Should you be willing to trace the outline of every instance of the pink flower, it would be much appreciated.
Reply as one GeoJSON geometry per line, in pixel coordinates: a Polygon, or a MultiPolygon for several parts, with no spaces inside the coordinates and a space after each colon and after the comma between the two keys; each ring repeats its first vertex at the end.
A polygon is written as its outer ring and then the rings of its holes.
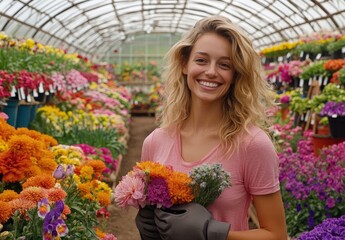
{"type": "Polygon", "coordinates": [[[5,119],[3,120],[7,120],[9,118],[7,114],[3,112],[0,112],[0,118],[5,119]]]}
{"type": "Polygon", "coordinates": [[[121,181],[116,187],[114,197],[115,195],[115,202],[122,208],[126,208],[129,206],[133,206],[137,208],[139,208],[139,206],[144,207],[146,204],[145,186],[146,176],[144,172],[140,170],[138,170],[124,176],[121,181]]]}

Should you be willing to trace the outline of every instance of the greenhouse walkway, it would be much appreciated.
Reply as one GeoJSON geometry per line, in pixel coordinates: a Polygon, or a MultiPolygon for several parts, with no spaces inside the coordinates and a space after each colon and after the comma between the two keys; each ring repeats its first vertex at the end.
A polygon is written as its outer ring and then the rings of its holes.
{"type": "MultiPolygon", "coordinates": [[[[118,175],[117,180],[118,181],[132,169],[136,162],[140,160],[142,144],[146,136],[152,132],[156,126],[154,117],[140,116],[133,116],[129,128],[129,135],[130,135],[127,148],[127,153],[124,157],[121,163],[120,170],[118,175]]],[[[135,208],[131,207],[127,210],[121,209],[114,204],[112,204],[107,208],[111,215],[107,222],[106,232],[112,233],[120,240],[138,240],[140,239],[138,231],[135,224],[135,218],[137,211],[135,208]]]]}

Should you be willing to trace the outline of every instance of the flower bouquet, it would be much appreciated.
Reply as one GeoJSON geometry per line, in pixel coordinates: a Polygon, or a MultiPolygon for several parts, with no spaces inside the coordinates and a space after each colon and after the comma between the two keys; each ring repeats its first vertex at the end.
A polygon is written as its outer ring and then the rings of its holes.
{"type": "Polygon", "coordinates": [[[221,164],[204,164],[196,167],[188,174],[176,171],[170,166],[165,166],[156,162],[148,161],[143,161],[136,164],[130,172],[124,176],[115,189],[115,202],[119,207],[124,208],[131,206],[138,208],[140,207],[151,206],[159,208],[169,208],[174,205],[193,202],[198,203],[206,207],[216,199],[226,187],[231,187],[230,174],[224,171],[221,164]]]}

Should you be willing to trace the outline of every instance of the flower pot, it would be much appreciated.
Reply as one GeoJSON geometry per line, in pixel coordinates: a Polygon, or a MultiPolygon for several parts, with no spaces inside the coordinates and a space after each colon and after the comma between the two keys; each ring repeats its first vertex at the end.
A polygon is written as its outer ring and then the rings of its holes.
{"type": "Polygon", "coordinates": [[[24,128],[28,127],[28,126],[30,122],[31,109],[33,105],[29,104],[23,104],[18,106],[18,112],[17,116],[16,127],[19,128],[24,127],[24,128]]]}
{"type": "Polygon", "coordinates": [[[8,115],[9,119],[8,117],[7,123],[14,127],[16,126],[17,117],[18,109],[18,105],[19,101],[14,99],[11,99],[6,102],[7,104],[8,105],[4,106],[3,111],[4,112],[8,115]]]}
{"type": "Polygon", "coordinates": [[[329,135],[327,136],[328,135],[313,134],[312,136],[312,140],[314,147],[314,155],[317,156],[319,155],[319,151],[324,147],[330,146],[331,145],[340,143],[344,141],[345,141],[345,138],[334,138],[329,135]]]}
{"type": "Polygon", "coordinates": [[[345,138],[345,116],[339,116],[335,118],[331,117],[328,117],[330,132],[331,132],[331,136],[335,138],[345,138]]]}
{"type": "Polygon", "coordinates": [[[30,114],[30,118],[29,122],[32,122],[36,115],[37,111],[38,107],[39,109],[40,104],[38,103],[34,104],[33,103],[30,114]]]}
{"type": "Polygon", "coordinates": [[[328,135],[329,137],[330,133],[330,130],[328,124],[327,126],[323,125],[319,125],[317,128],[317,134],[322,135],[328,135]]]}
{"type": "Polygon", "coordinates": [[[284,121],[288,118],[289,112],[290,112],[289,107],[285,107],[287,108],[282,108],[280,109],[282,120],[284,121]]]}

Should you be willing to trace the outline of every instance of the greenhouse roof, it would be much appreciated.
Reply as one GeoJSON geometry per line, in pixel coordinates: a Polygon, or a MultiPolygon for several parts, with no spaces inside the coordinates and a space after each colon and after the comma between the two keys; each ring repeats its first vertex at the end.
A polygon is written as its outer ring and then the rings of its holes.
{"type": "Polygon", "coordinates": [[[209,15],[224,15],[242,27],[250,36],[258,49],[286,41],[293,41],[309,33],[324,31],[334,31],[343,32],[345,28],[345,0],[339,0],[239,0],[113,0],[0,0],[0,31],[4,31],[8,35],[18,38],[31,38],[43,44],[64,48],[71,52],[77,52],[89,56],[96,54],[101,56],[111,52],[133,36],[141,34],[161,33],[182,34],[193,26],[197,20],[209,15]]]}

